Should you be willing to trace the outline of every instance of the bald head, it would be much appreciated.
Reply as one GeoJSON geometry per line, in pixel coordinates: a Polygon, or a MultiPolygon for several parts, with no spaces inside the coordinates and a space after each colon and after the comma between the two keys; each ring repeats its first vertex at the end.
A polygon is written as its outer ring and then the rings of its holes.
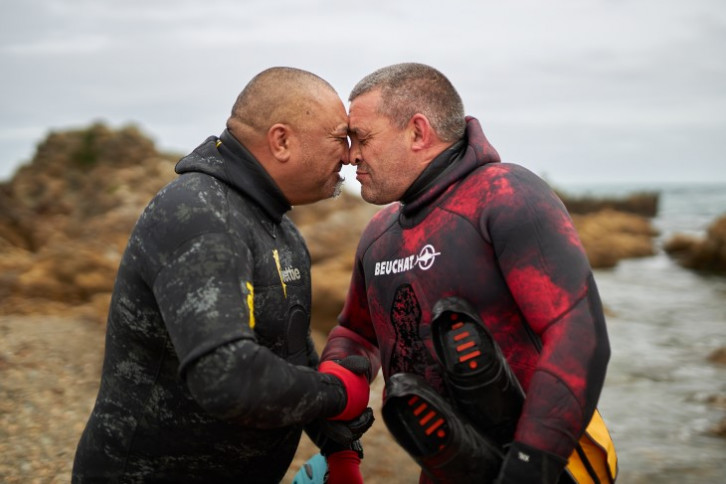
{"type": "Polygon", "coordinates": [[[238,97],[232,109],[231,115],[227,122],[227,126],[232,132],[241,131],[251,131],[261,135],[271,126],[277,123],[285,123],[297,128],[302,126],[318,114],[321,99],[329,99],[331,94],[337,97],[337,93],[329,83],[315,74],[299,69],[287,67],[273,67],[260,73],[251,80],[238,97]]]}
{"type": "Polygon", "coordinates": [[[347,123],[347,114],[340,98],[332,86],[320,77],[307,71],[288,67],[274,67],[261,72],[251,80],[237,98],[227,122],[228,131],[247,149],[274,180],[291,205],[305,204],[333,196],[342,182],[340,171],[342,165],[348,162],[347,123]]]}

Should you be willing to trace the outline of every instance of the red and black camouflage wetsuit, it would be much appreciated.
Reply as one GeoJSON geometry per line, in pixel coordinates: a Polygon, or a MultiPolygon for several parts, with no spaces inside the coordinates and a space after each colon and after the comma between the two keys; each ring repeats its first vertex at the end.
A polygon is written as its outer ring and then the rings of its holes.
{"type": "Polygon", "coordinates": [[[296,451],[304,424],[339,413],[346,400],[341,386],[333,384],[334,377],[313,370],[319,361],[310,337],[310,257],[302,237],[285,213],[291,206],[269,176],[246,149],[226,131],[219,137],[210,137],[176,166],[180,176],[159,192],[137,222],[120,265],[109,312],[102,379],[95,406],[78,445],[71,482],[236,482],[277,483],[282,479],[296,451]]]}
{"type": "Polygon", "coordinates": [[[519,165],[500,163],[499,156],[486,139],[477,120],[468,117],[466,138],[439,155],[405,194],[401,202],[384,207],[369,223],[359,243],[347,301],[321,358],[338,359],[348,354],[380,355],[384,378],[401,371],[421,375],[443,395],[442,367],[436,359],[430,335],[431,311],[437,300],[453,295],[470,302],[494,336],[527,395],[514,440],[567,459],[593,413],[604,381],[610,351],[602,309],[587,257],[566,209],[546,183],[519,165]]]}

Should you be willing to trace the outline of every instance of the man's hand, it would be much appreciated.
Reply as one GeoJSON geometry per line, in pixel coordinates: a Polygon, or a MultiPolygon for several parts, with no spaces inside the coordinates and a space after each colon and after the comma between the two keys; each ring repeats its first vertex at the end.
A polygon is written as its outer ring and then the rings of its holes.
{"type": "Polygon", "coordinates": [[[340,380],[345,390],[346,396],[346,404],[344,410],[339,414],[329,419],[334,420],[341,420],[348,421],[358,418],[364,411],[368,405],[370,389],[368,380],[366,376],[370,369],[370,364],[368,360],[362,356],[354,355],[345,358],[338,363],[331,361],[325,361],[320,364],[319,369],[320,372],[332,375],[340,380]]]}
{"type": "Polygon", "coordinates": [[[558,480],[566,461],[558,456],[542,451],[521,443],[514,442],[507,453],[499,474],[495,482],[497,484],[555,484],[558,480]]]}
{"type": "MultiPolygon", "coordinates": [[[[316,421],[316,431],[320,439],[330,442],[330,446],[335,449],[346,448],[353,442],[360,439],[363,435],[372,425],[375,420],[372,409],[368,406],[359,417],[349,421],[322,419],[316,421]]],[[[325,449],[321,448],[326,455],[325,449]]]]}

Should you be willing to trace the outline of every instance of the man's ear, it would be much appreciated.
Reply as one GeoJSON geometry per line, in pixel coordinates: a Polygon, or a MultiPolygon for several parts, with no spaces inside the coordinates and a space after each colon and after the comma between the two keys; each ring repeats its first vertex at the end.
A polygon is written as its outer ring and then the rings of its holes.
{"type": "Polygon", "coordinates": [[[425,115],[418,113],[413,116],[409,122],[411,149],[417,151],[428,148],[433,143],[435,136],[433,129],[425,115]]]}
{"type": "Polygon", "coordinates": [[[267,133],[267,138],[268,146],[272,155],[279,161],[286,162],[290,159],[290,152],[291,132],[289,126],[281,123],[277,123],[270,127],[267,133]]]}

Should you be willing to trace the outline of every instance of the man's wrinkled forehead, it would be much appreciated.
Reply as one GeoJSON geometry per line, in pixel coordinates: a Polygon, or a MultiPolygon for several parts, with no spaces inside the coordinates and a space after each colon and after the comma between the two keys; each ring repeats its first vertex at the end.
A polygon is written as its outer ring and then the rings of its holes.
{"type": "Polygon", "coordinates": [[[378,104],[381,93],[374,91],[369,91],[361,95],[351,101],[348,118],[348,131],[349,135],[363,136],[369,132],[372,126],[383,117],[378,110],[378,104]]]}

